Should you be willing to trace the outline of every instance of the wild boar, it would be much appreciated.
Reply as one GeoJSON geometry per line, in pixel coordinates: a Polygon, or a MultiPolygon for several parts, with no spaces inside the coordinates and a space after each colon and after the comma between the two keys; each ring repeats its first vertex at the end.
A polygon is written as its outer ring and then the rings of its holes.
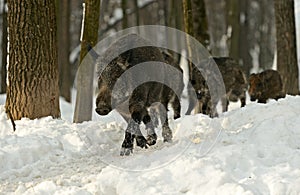
{"type": "Polygon", "coordinates": [[[183,72],[179,64],[174,58],[168,51],[162,51],[162,53],[164,57],[165,62],[178,70],[181,74],[172,75],[172,78],[175,82],[176,80],[175,91],[177,92],[177,94],[173,91],[174,89],[168,88],[170,87],[164,86],[168,89],[164,90],[166,91],[165,97],[166,95],[168,101],[171,105],[173,109],[174,113],[174,119],[180,118],[180,114],[181,108],[180,99],[181,98],[176,95],[181,95],[184,88],[183,77],[183,72]]]}
{"type": "MultiPolygon", "coordinates": [[[[131,34],[120,38],[108,48],[98,62],[98,66],[105,67],[99,73],[98,84],[99,92],[96,101],[96,112],[100,115],[107,115],[111,110],[116,109],[128,123],[125,134],[125,138],[122,144],[120,155],[127,155],[132,154],[134,138],[136,141],[137,145],[143,148],[147,148],[147,145],[155,145],[157,137],[154,129],[158,123],[154,123],[155,120],[152,120],[149,112],[155,103],[159,102],[166,110],[168,104],[177,101],[173,94],[180,94],[180,83],[178,84],[177,91],[173,92],[170,88],[159,82],[151,81],[147,81],[148,75],[155,75],[158,80],[163,80],[167,72],[164,68],[157,71],[151,69],[143,71],[143,69],[139,72],[132,72],[127,70],[134,68],[139,64],[147,62],[151,63],[156,62],[167,63],[166,56],[164,56],[159,48],[151,46],[146,46],[151,44],[142,38],[135,34],[131,34]],[[113,94],[113,88],[123,73],[128,73],[128,79],[121,83],[113,94]],[[139,126],[142,121],[145,125],[148,133],[147,140],[142,134],[139,126]],[[134,86],[139,78],[140,80],[147,80],[138,86],[134,86]],[[114,54],[120,51],[125,51],[113,59],[111,58],[114,54]],[[129,105],[129,114],[126,110],[126,105],[129,105]],[[132,94],[128,93],[131,88],[132,94]]],[[[167,112],[163,112],[160,108],[155,118],[160,118],[162,122],[162,135],[165,141],[172,141],[172,132],[169,126],[168,121],[167,112]]],[[[180,104],[175,110],[175,118],[180,116],[180,104]]],[[[177,86],[176,82],[173,86],[177,86]]]]}
{"type": "Polygon", "coordinates": [[[195,109],[195,113],[202,113],[208,115],[212,117],[216,116],[211,108],[213,107],[210,100],[211,100],[211,96],[210,95],[208,86],[205,79],[202,75],[200,71],[194,66],[191,68],[193,68],[190,73],[190,84],[192,85],[188,85],[188,89],[189,103],[188,109],[186,113],[187,115],[191,114],[191,110],[195,109]],[[196,97],[198,99],[194,99],[190,92],[195,89],[196,97]]]}
{"type": "Polygon", "coordinates": [[[250,96],[250,100],[253,101],[258,100],[258,103],[266,103],[269,98],[271,98],[277,100],[280,98],[284,98],[285,94],[283,90],[283,86],[280,74],[277,71],[273,70],[266,70],[262,72],[257,74],[251,74],[249,77],[249,89],[248,91],[250,96]]]}
{"type": "MultiPolygon", "coordinates": [[[[214,60],[218,67],[222,75],[226,91],[226,95],[221,98],[222,106],[222,111],[224,112],[228,110],[229,101],[235,102],[239,100],[241,101],[241,107],[246,106],[246,94],[248,83],[245,75],[241,69],[236,61],[231,58],[227,57],[214,57],[208,60],[214,60]]],[[[190,81],[197,94],[197,101],[193,100],[190,100],[189,108],[188,109],[187,114],[190,114],[193,109],[198,102],[197,110],[195,110],[196,113],[200,113],[207,114],[212,117],[217,116],[216,111],[216,106],[218,102],[211,102],[211,98],[208,86],[204,78],[201,73],[198,69],[194,67],[190,73],[191,77],[190,81]]]]}
{"type": "Polygon", "coordinates": [[[216,63],[218,66],[223,78],[224,83],[226,90],[226,96],[222,101],[222,111],[225,112],[228,110],[229,101],[236,102],[240,100],[242,108],[246,105],[246,93],[248,86],[248,82],[244,72],[243,72],[241,68],[237,62],[231,58],[227,57],[213,57],[213,59],[216,63]]]}

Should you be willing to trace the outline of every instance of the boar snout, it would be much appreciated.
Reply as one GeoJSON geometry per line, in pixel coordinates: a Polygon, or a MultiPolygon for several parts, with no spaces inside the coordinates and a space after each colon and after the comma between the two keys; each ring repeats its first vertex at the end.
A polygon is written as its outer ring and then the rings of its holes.
{"type": "Polygon", "coordinates": [[[96,107],[95,111],[100,115],[106,115],[112,111],[111,100],[111,91],[107,90],[107,86],[100,88],[100,90],[96,100],[96,107]]]}
{"type": "Polygon", "coordinates": [[[257,98],[254,96],[250,96],[250,101],[256,101],[257,98]]]}
{"type": "Polygon", "coordinates": [[[105,115],[109,114],[112,109],[110,107],[104,106],[106,107],[96,108],[95,111],[100,115],[105,115]]]}

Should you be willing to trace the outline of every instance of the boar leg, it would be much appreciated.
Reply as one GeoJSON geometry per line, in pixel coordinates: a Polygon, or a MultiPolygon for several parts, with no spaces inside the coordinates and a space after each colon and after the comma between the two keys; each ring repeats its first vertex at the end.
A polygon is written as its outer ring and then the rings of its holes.
{"type": "Polygon", "coordinates": [[[149,146],[154,145],[155,145],[157,140],[157,136],[155,132],[155,128],[152,121],[151,121],[146,124],[147,135],[148,133],[147,138],[147,143],[149,146]]]}
{"type": "Polygon", "coordinates": [[[205,98],[206,99],[198,100],[199,101],[199,105],[201,105],[201,108],[199,112],[197,113],[201,113],[206,115],[210,115],[211,111],[209,104],[209,101],[211,100],[209,100],[205,98]]]}
{"type": "Polygon", "coordinates": [[[157,127],[159,122],[158,119],[157,114],[158,114],[155,108],[150,108],[150,113],[151,119],[148,121],[144,120],[145,126],[146,124],[147,136],[147,144],[151,146],[152,145],[156,144],[157,136],[155,132],[155,127],[157,127]]]}
{"type": "Polygon", "coordinates": [[[244,107],[246,104],[246,96],[242,96],[240,99],[241,103],[241,107],[244,107]]]}
{"type": "Polygon", "coordinates": [[[222,112],[224,112],[228,111],[228,107],[229,103],[228,99],[225,97],[224,96],[221,100],[222,106],[222,112]]]}
{"type": "Polygon", "coordinates": [[[172,105],[174,112],[174,119],[176,119],[180,118],[180,114],[181,108],[180,101],[176,94],[174,92],[174,102],[173,100],[172,105]]]}
{"type": "Polygon", "coordinates": [[[194,98],[191,91],[192,91],[192,90],[191,86],[189,90],[188,88],[188,108],[185,114],[186,115],[190,115],[192,111],[195,107],[198,101],[196,98],[194,98]]]}
{"type": "MultiPolygon", "coordinates": [[[[139,123],[137,124],[140,124],[141,119],[144,123],[147,121],[151,121],[151,119],[149,115],[148,114],[147,110],[144,107],[142,112],[134,112],[132,115],[134,121],[138,121],[139,123]],[[137,117],[138,115],[138,119],[136,118],[134,118],[136,113],[137,117]]],[[[147,141],[143,135],[142,134],[138,125],[138,129],[135,129],[136,141],[137,146],[141,147],[142,148],[147,148],[147,141]]]]}
{"type": "MultiPolygon", "coordinates": [[[[145,124],[145,121],[151,120],[150,116],[149,116],[147,111],[146,108],[142,108],[142,109],[138,111],[138,110],[133,112],[132,115],[132,120],[139,124],[142,120],[145,124]]],[[[134,129],[135,131],[137,147],[138,146],[142,148],[147,148],[147,141],[143,135],[142,134],[138,125],[138,129],[134,129]]]]}
{"type": "Polygon", "coordinates": [[[211,99],[209,102],[209,107],[208,105],[209,111],[209,115],[211,118],[218,117],[217,108],[216,107],[218,102],[213,102],[211,99]]]}
{"type": "Polygon", "coordinates": [[[168,122],[168,118],[166,108],[167,108],[167,104],[166,102],[162,102],[162,106],[161,104],[159,108],[160,109],[160,113],[159,113],[162,125],[162,135],[164,139],[164,142],[171,142],[172,140],[172,131],[169,126],[168,122]]]}
{"type": "Polygon", "coordinates": [[[140,130],[139,124],[132,119],[130,119],[127,127],[125,132],[125,136],[120,153],[121,156],[125,155],[127,156],[131,154],[133,150],[133,145],[134,139],[135,137],[138,146],[147,148],[146,141],[146,140],[143,136],[140,130]]]}
{"type": "Polygon", "coordinates": [[[265,103],[263,104],[267,103],[267,99],[260,98],[259,100],[258,98],[258,103],[265,103]]]}
{"type": "Polygon", "coordinates": [[[276,101],[281,98],[285,98],[285,96],[286,96],[284,92],[280,92],[275,98],[276,101]]]}
{"type": "Polygon", "coordinates": [[[127,156],[131,154],[133,149],[133,143],[135,135],[132,134],[128,132],[125,132],[125,138],[122,144],[122,149],[121,147],[120,155],[122,156],[126,155],[127,156]]]}
{"type": "Polygon", "coordinates": [[[168,116],[167,107],[168,109],[168,98],[164,98],[164,96],[161,101],[161,103],[158,108],[159,110],[159,114],[160,120],[162,124],[162,135],[164,139],[164,142],[171,142],[173,137],[171,128],[169,127],[168,116]]]}
{"type": "Polygon", "coordinates": [[[166,118],[163,124],[162,129],[162,135],[164,139],[164,142],[170,142],[172,141],[172,137],[173,137],[172,135],[172,131],[169,126],[168,122],[168,118],[166,118]]]}
{"type": "Polygon", "coordinates": [[[139,129],[139,124],[138,124],[134,121],[131,119],[130,119],[126,130],[125,132],[125,136],[120,153],[121,156],[126,155],[130,155],[132,152],[133,148],[133,144],[135,136],[135,132],[139,130],[136,129],[139,129]]]}

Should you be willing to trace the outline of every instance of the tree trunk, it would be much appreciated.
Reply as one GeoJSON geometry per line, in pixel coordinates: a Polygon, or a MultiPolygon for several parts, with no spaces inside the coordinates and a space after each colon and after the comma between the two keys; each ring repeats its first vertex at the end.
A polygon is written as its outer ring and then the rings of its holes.
{"type": "Polygon", "coordinates": [[[206,48],[209,49],[210,43],[210,38],[208,30],[208,24],[206,14],[206,9],[204,0],[192,0],[193,10],[192,9],[193,15],[193,19],[194,35],[197,40],[206,48]]]}
{"type": "Polygon", "coordinates": [[[76,123],[78,123],[91,120],[92,116],[92,111],[93,85],[94,63],[82,63],[88,52],[89,51],[88,46],[94,46],[97,44],[99,24],[100,8],[100,0],[86,0],[85,7],[83,35],[81,46],[80,59],[80,64],[78,72],[77,83],[77,91],[75,111],[73,121],[76,123]]]}
{"type": "MultiPolygon", "coordinates": [[[[191,36],[195,36],[194,35],[193,18],[191,4],[191,0],[184,0],[182,1],[183,7],[184,25],[185,32],[191,36]]],[[[186,114],[190,114],[190,108],[195,106],[197,104],[197,100],[195,100],[192,96],[192,86],[189,84],[187,88],[189,103],[189,108],[186,114]]],[[[189,75],[189,79],[190,83],[192,83],[191,81],[195,79],[194,72],[192,71],[193,69],[193,65],[191,61],[191,60],[188,61],[189,75]]],[[[187,40],[187,54],[188,58],[192,59],[192,55],[190,39],[188,37],[187,40]]],[[[197,109],[198,108],[194,109],[197,110],[197,109]]]]}
{"type": "MultiPolygon", "coordinates": [[[[183,0],[183,10],[184,22],[184,26],[185,32],[191,36],[194,36],[193,18],[192,11],[192,7],[191,0],[183,0]]],[[[190,81],[194,79],[194,75],[192,69],[193,71],[193,65],[191,61],[190,60],[188,61],[189,75],[189,79],[190,81]]],[[[187,40],[187,52],[186,50],[188,58],[191,59],[192,59],[192,55],[190,39],[188,37],[187,40]]],[[[188,92],[190,98],[191,96],[191,89],[188,89],[188,92]]]]}
{"type": "MultiPolygon", "coordinates": [[[[183,11],[182,13],[183,8],[182,1],[172,0],[172,9],[174,9],[174,28],[175,28],[182,31],[183,29],[183,11]]],[[[180,41],[176,42],[175,43],[177,48],[181,48],[182,46],[180,41]]],[[[176,57],[178,63],[180,63],[181,54],[177,54],[176,57]]],[[[177,32],[176,37],[178,40],[179,38],[179,36],[177,32]]]]}
{"type": "Polygon", "coordinates": [[[60,95],[65,98],[66,102],[71,102],[71,84],[72,86],[71,77],[71,69],[69,61],[70,45],[70,41],[69,36],[70,38],[69,28],[70,10],[69,3],[70,5],[70,0],[57,0],[58,18],[58,51],[58,61],[60,77],[59,88],[60,86],[60,95]]]}
{"type": "Polygon", "coordinates": [[[7,41],[8,43],[7,36],[8,38],[7,29],[7,14],[5,10],[5,6],[7,2],[8,1],[4,0],[2,14],[3,23],[2,24],[2,56],[1,73],[1,83],[0,94],[5,93],[6,93],[6,89],[7,69],[7,41]]]}
{"type": "MultiPolygon", "coordinates": [[[[192,13],[192,9],[191,0],[183,0],[183,8],[184,22],[184,26],[185,32],[191,36],[194,36],[193,18],[192,13]]],[[[191,60],[192,50],[191,52],[191,47],[190,39],[187,39],[187,46],[188,52],[187,50],[187,55],[191,60]]],[[[192,64],[193,63],[189,62],[189,69],[192,70],[192,64]]],[[[189,77],[190,75],[190,79],[192,79],[192,75],[191,72],[193,71],[188,71],[190,72],[189,77]]]]}
{"type": "Polygon", "coordinates": [[[272,68],[274,59],[274,52],[275,44],[272,45],[272,41],[273,41],[275,36],[274,31],[275,26],[274,7],[270,6],[269,5],[269,0],[262,0],[258,3],[260,3],[260,7],[261,17],[259,29],[260,36],[259,45],[260,49],[259,50],[259,64],[261,68],[265,70],[270,69],[272,68]]]}
{"type": "Polygon", "coordinates": [[[239,50],[239,45],[240,19],[240,1],[234,0],[229,0],[227,3],[227,12],[228,16],[226,17],[228,18],[227,25],[228,27],[227,30],[230,26],[231,30],[230,43],[229,56],[239,61],[240,57],[239,50]]]}
{"type": "Polygon", "coordinates": [[[9,54],[8,79],[6,106],[6,110],[10,112],[14,120],[17,120],[26,117],[32,119],[48,116],[60,117],[59,102],[58,70],[57,57],[56,30],[55,6],[54,1],[48,0],[41,1],[37,0],[19,1],[8,0],[9,54]]]}
{"type": "Polygon", "coordinates": [[[134,0],[134,6],[135,10],[136,14],[135,12],[136,18],[136,25],[139,26],[140,24],[140,17],[138,4],[138,0],[134,0]]]}
{"type": "Polygon", "coordinates": [[[252,58],[250,54],[251,47],[250,46],[250,40],[249,36],[251,33],[255,34],[251,30],[250,26],[249,21],[248,9],[251,9],[248,2],[252,0],[242,0],[244,1],[240,1],[240,9],[241,13],[243,16],[243,18],[241,22],[240,29],[239,44],[240,58],[242,61],[242,67],[247,77],[248,78],[250,74],[250,70],[251,70],[253,66],[252,62],[252,58]]]}
{"type": "Polygon", "coordinates": [[[179,30],[184,30],[183,25],[184,21],[183,20],[183,13],[182,15],[183,6],[182,2],[178,2],[178,4],[176,4],[177,2],[177,0],[173,0],[173,4],[175,8],[174,10],[175,12],[175,28],[179,30]]]}
{"type": "Polygon", "coordinates": [[[207,0],[205,1],[205,5],[207,16],[208,24],[209,24],[208,28],[210,33],[210,46],[212,55],[217,56],[228,56],[228,50],[226,42],[224,45],[226,38],[225,38],[227,33],[226,18],[225,0],[218,0],[210,1],[212,0],[207,0]]]}
{"type": "Polygon", "coordinates": [[[185,32],[192,36],[194,35],[193,19],[192,10],[191,0],[183,0],[183,5],[184,21],[185,32]]]}
{"type": "Polygon", "coordinates": [[[123,14],[122,23],[122,29],[124,29],[128,28],[128,24],[127,11],[127,0],[121,0],[121,5],[123,14]]]}
{"type": "Polygon", "coordinates": [[[283,85],[284,89],[287,94],[295,95],[299,93],[298,72],[297,58],[296,45],[295,20],[294,11],[294,0],[274,0],[275,13],[276,25],[276,39],[277,49],[277,68],[281,75],[283,80],[283,85]]]}

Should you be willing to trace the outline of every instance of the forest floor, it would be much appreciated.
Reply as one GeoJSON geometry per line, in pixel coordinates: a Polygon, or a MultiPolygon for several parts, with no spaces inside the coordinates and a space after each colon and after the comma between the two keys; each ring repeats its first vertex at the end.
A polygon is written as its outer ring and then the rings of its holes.
{"type": "Polygon", "coordinates": [[[300,97],[288,96],[278,101],[271,100],[266,104],[249,103],[243,108],[237,108],[239,104],[231,105],[230,111],[222,114],[217,118],[212,119],[202,114],[182,117],[174,121],[170,118],[170,124],[174,134],[173,143],[163,143],[161,133],[158,128],[159,139],[156,145],[147,149],[135,148],[132,155],[124,157],[119,155],[121,144],[123,140],[126,123],[114,112],[106,117],[94,117],[93,121],[76,124],[71,123],[73,106],[61,100],[62,119],[53,119],[49,117],[35,120],[23,119],[16,122],[17,130],[13,133],[11,123],[7,118],[3,106],[5,97],[0,96],[0,194],[147,194],[283,194],[300,194],[300,97]]]}

